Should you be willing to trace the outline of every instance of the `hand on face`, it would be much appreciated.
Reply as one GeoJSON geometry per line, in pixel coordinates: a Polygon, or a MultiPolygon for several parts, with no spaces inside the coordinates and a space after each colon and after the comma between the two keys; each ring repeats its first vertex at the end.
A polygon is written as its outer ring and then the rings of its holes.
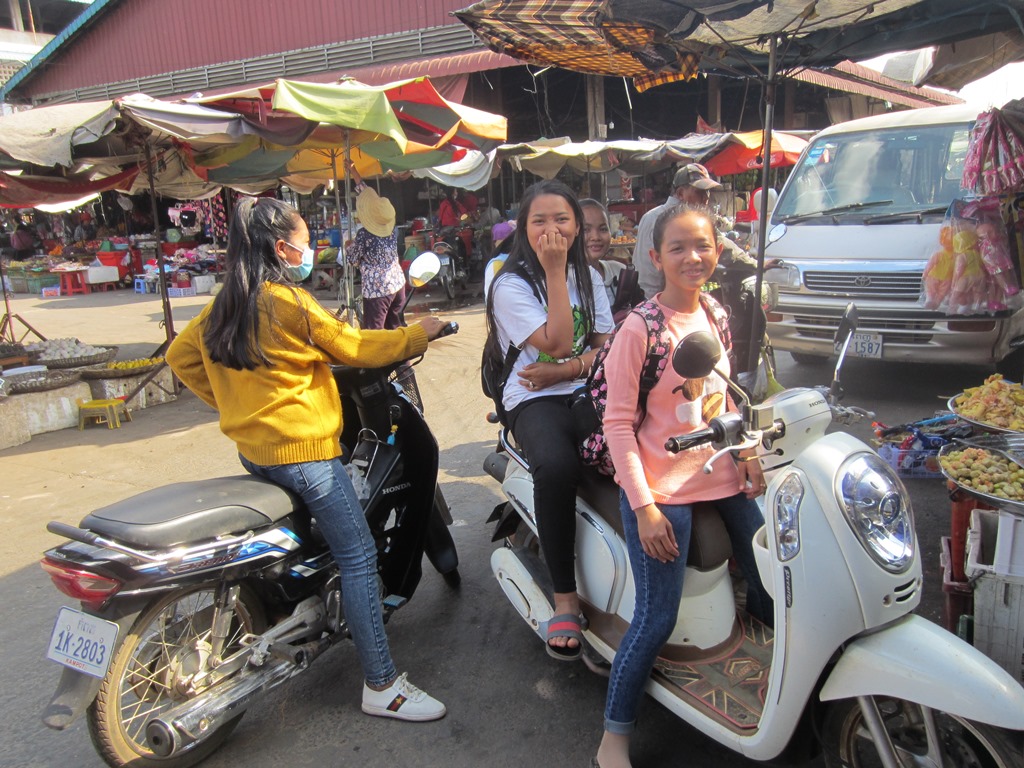
{"type": "Polygon", "coordinates": [[[564,273],[568,256],[568,252],[579,232],[579,225],[569,201],[557,194],[540,194],[531,202],[526,227],[528,240],[546,272],[564,273]]]}

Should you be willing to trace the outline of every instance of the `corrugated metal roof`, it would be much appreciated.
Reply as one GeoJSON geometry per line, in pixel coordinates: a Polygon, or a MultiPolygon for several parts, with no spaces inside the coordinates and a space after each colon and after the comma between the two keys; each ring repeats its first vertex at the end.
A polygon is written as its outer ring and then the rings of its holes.
{"type": "Polygon", "coordinates": [[[786,76],[790,78],[815,85],[849,93],[855,93],[909,107],[915,108],[964,103],[959,97],[932,89],[920,88],[894,80],[866,67],[850,62],[841,62],[838,66],[825,71],[805,69],[786,76]]]}
{"type": "Polygon", "coordinates": [[[482,50],[459,54],[443,55],[398,62],[355,68],[346,73],[365,83],[375,85],[422,76],[429,76],[433,78],[491,70],[514,66],[523,66],[524,62],[502,54],[498,54],[488,50],[482,50]]]}
{"type": "Polygon", "coordinates": [[[50,56],[56,52],[64,42],[76,35],[96,17],[105,11],[107,7],[118,0],[95,0],[84,10],[62,31],[51,40],[27,63],[20,69],[5,83],[0,91],[0,101],[4,100],[9,92],[48,60],[50,56]]]}

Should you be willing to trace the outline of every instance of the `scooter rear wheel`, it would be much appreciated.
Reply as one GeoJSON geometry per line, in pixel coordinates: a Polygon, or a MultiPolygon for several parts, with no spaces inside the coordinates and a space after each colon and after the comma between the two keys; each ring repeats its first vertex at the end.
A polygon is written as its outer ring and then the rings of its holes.
{"type": "MultiPolygon", "coordinates": [[[[901,765],[912,766],[952,766],[956,768],[1024,768],[1022,753],[1024,734],[1013,732],[974,722],[940,710],[929,710],[911,702],[887,697],[875,697],[884,723],[901,765]],[[929,741],[929,714],[933,719],[935,728],[933,738],[929,741]]],[[[825,718],[822,733],[826,765],[830,768],[874,768],[882,763],[858,702],[854,700],[843,700],[830,707],[825,718]]]]}
{"type": "Polygon", "coordinates": [[[453,271],[453,266],[450,264],[443,267],[439,276],[444,292],[449,300],[454,300],[456,293],[455,281],[453,271]]]}
{"type": "MultiPolygon", "coordinates": [[[[190,749],[177,757],[163,758],[156,755],[146,741],[146,726],[149,721],[196,694],[187,690],[189,676],[205,666],[204,644],[208,639],[213,615],[215,584],[176,590],[155,600],[141,613],[118,650],[96,697],[89,709],[87,720],[92,741],[99,754],[110,766],[140,768],[183,768],[199,763],[220,746],[241,719],[241,715],[203,737],[190,749]]],[[[243,588],[238,599],[225,654],[237,650],[243,634],[261,632],[264,624],[262,608],[257,599],[243,588]]]]}

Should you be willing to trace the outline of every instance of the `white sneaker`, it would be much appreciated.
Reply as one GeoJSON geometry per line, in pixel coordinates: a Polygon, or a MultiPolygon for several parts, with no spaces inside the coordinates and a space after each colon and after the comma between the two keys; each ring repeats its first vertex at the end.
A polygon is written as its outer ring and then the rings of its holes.
{"type": "Polygon", "coordinates": [[[429,721],[443,718],[447,711],[443,704],[409,682],[407,678],[407,673],[403,673],[387,688],[381,691],[375,691],[364,683],[362,699],[362,711],[373,716],[389,717],[407,721],[429,721]]]}

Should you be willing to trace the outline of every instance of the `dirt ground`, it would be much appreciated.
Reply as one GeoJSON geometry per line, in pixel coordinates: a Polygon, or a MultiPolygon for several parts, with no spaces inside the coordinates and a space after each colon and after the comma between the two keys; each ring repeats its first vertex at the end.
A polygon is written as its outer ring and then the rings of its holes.
{"type": "MultiPolygon", "coordinates": [[[[165,483],[242,473],[233,445],[219,431],[215,412],[185,390],[176,401],[137,411],[133,420],[112,431],[104,426],[87,426],[84,430],[68,429],[33,436],[28,443],[0,451],[0,521],[10,534],[0,539],[0,578],[37,560],[43,550],[59,541],[42,529],[50,519],[76,524],[89,510],[165,483]]],[[[460,323],[460,334],[434,343],[416,371],[428,418],[445,455],[440,482],[451,488],[450,501],[458,514],[459,487],[468,475],[479,475],[483,443],[493,443],[495,429],[483,419],[489,406],[478,385],[479,354],[483,341],[483,306],[468,293],[455,310],[440,292],[416,294],[407,313],[410,323],[421,313],[433,310],[460,323]],[[430,416],[443,413],[463,414],[457,422],[430,416]]],[[[15,293],[11,298],[11,313],[48,338],[75,337],[94,345],[118,345],[118,360],[150,356],[165,339],[162,307],[158,296],[122,290],[79,296],[44,299],[15,293]]],[[[209,295],[171,299],[174,327],[180,330],[212,299],[209,295]]],[[[339,302],[322,291],[315,296],[333,310],[339,302]]],[[[26,332],[26,327],[16,320],[16,335],[26,332]]]]}

